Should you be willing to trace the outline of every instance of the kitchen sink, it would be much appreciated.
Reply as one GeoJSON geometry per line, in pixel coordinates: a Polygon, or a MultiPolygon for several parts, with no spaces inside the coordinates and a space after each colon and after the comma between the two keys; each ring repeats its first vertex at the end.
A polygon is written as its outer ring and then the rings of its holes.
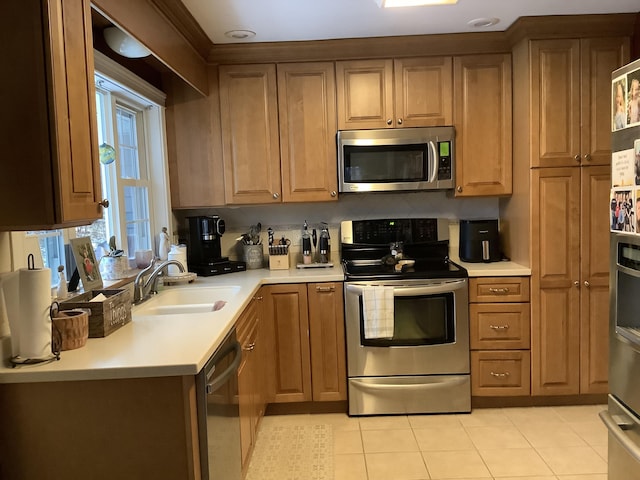
{"type": "Polygon", "coordinates": [[[210,286],[206,287],[196,287],[170,288],[161,292],[148,300],[139,305],[134,307],[133,312],[137,316],[148,315],[183,315],[212,312],[221,310],[230,299],[240,292],[240,286],[210,286]]]}

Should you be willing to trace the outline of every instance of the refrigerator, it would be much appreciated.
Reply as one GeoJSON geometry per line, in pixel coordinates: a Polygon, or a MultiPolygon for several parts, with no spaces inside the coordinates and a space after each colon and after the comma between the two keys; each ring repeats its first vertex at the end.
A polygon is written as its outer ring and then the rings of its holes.
{"type": "Polygon", "coordinates": [[[610,255],[609,384],[608,409],[599,414],[608,429],[608,480],[640,480],[640,222],[638,216],[640,212],[640,59],[617,70],[612,73],[611,144],[612,148],[611,171],[610,219],[611,245],[610,255]]]}

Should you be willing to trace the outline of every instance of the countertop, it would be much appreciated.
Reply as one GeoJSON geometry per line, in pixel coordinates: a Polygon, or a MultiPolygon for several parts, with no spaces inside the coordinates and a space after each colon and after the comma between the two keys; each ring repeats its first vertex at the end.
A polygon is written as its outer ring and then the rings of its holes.
{"type": "Polygon", "coordinates": [[[89,338],[86,345],[82,348],[61,352],[60,360],[44,364],[23,366],[11,368],[8,363],[8,355],[3,355],[3,364],[0,368],[0,383],[15,383],[90,380],[189,375],[197,374],[234,325],[237,319],[262,284],[343,281],[344,277],[341,266],[337,265],[332,268],[278,270],[258,269],[210,277],[199,277],[192,283],[186,286],[164,287],[173,289],[212,285],[235,285],[240,287],[240,293],[231,298],[221,311],[186,315],[138,316],[133,306],[131,322],[104,338],[89,338]]]}
{"type": "MultiPolygon", "coordinates": [[[[260,286],[269,284],[344,281],[344,276],[340,264],[336,262],[333,268],[324,268],[278,270],[258,269],[210,277],[199,277],[190,285],[166,287],[174,289],[213,285],[240,287],[240,293],[232,297],[221,311],[184,315],[145,316],[136,314],[136,306],[132,311],[132,321],[105,338],[90,338],[83,348],[61,352],[61,359],[45,364],[22,366],[11,368],[8,362],[8,355],[3,353],[3,364],[0,368],[0,383],[15,383],[133,378],[188,375],[196,375],[231,329],[240,315],[260,286]]],[[[471,276],[530,276],[530,269],[511,262],[499,262],[484,264],[467,263],[451,258],[466,268],[471,276]]],[[[10,351],[9,337],[4,337],[2,353],[10,351]]]]}

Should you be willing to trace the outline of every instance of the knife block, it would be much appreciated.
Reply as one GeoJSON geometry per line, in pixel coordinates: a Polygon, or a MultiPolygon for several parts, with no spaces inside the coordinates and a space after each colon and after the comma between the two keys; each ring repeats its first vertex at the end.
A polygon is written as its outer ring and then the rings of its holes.
{"type": "Polygon", "coordinates": [[[269,246],[269,270],[288,270],[290,267],[290,259],[289,250],[288,246],[269,246]]]}

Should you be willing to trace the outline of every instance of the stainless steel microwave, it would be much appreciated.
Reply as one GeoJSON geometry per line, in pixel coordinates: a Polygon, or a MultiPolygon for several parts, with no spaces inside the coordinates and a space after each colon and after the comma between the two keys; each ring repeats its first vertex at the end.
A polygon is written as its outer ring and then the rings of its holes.
{"type": "Polygon", "coordinates": [[[339,192],[347,192],[417,191],[453,189],[455,178],[455,131],[453,126],[363,130],[346,130],[337,132],[339,192]]]}

